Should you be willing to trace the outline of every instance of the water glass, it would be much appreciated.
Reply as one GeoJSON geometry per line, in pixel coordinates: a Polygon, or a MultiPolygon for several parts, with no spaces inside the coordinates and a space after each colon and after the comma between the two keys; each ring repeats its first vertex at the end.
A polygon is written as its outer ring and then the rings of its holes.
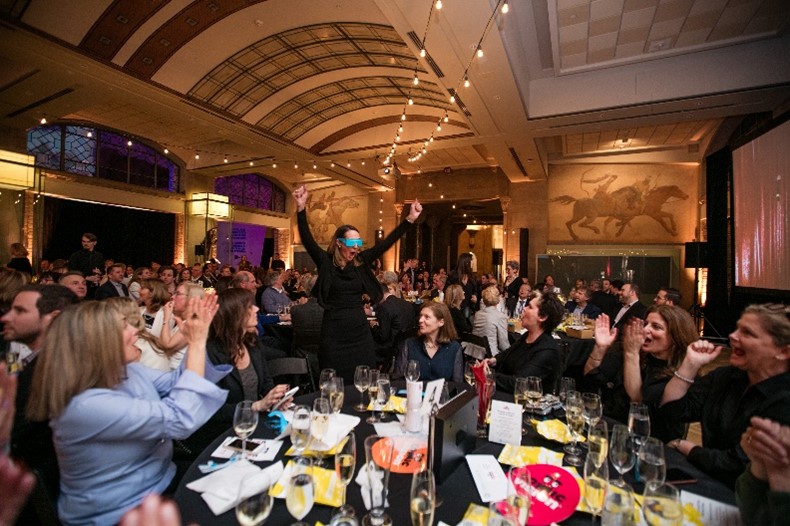
{"type": "Polygon", "coordinates": [[[321,370],[319,378],[319,386],[321,394],[321,397],[325,398],[328,397],[328,392],[330,380],[336,376],[336,370],[329,368],[321,370]]]}
{"type": "Polygon", "coordinates": [[[619,482],[624,482],[623,475],[634,467],[636,458],[635,453],[635,444],[629,428],[621,424],[616,424],[613,429],[609,446],[609,458],[619,475],[619,482]]]}
{"type": "Polygon", "coordinates": [[[298,405],[293,407],[293,417],[291,423],[291,432],[290,436],[293,447],[297,455],[301,455],[307,447],[311,437],[310,429],[311,425],[311,409],[304,405],[298,405]]]}
{"type": "Polygon", "coordinates": [[[242,478],[240,486],[239,493],[241,499],[235,507],[235,513],[237,520],[241,526],[258,526],[264,523],[268,517],[271,511],[273,503],[273,497],[269,494],[270,484],[269,475],[260,471],[242,478]]]}
{"type": "Polygon", "coordinates": [[[583,406],[583,416],[585,421],[589,427],[600,420],[602,416],[602,405],[600,396],[598,394],[586,392],[582,394],[583,406]]]}
{"type": "Polygon", "coordinates": [[[250,456],[246,446],[247,437],[254,432],[258,424],[258,412],[252,409],[253,401],[246,400],[241,402],[237,403],[234,413],[233,422],[234,431],[238,437],[242,439],[242,456],[247,459],[250,456]]]}
{"type": "Polygon", "coordinates": [[[527,382],[527,397],[530,404],[533,408],[537,406],[542,398],[543,394],[543,390],[541,378],[534,376],[530,376],[526,378],[527,382]]]}
{"type": "Polygon", "coordinates": [[[602,511],[608,484],[608,463],[603,462],[600,466],[596,464],[594,455],[588,455],[584,465],[584,481],[585,485],[584,494],[585,503],[592,514],[592,521],[594,525],[596,516],[602,511]]]}
{"type": "Polygon", "coordinates": [[[603,506],[601,522],[602,526],[632,526],[634,523],[634,509],[635,501],[633,491],[629,485],[624,482],[616,481],[611,481],[609,484],[603,506]]]}
{"type": "Polygon", "coordinates": [[[583,434],[584,425],[583,412],[583,401],[580,393],[576,391],[572,391],[567,394],[566,403],[566,420],[571,438],[571,443],[566,445],[563,449],[566,454],[564,460],[567,464],[578,467],[582,465],[581,448],[577,446],[577,442],[583,434]]]}
{"type": "Polygon", "coordinates": [[[565,404],[567,393],[571,392],[576,390],[575,379],[570,377],[562,377],[560,380],[558,397],[562,406],[563,410],[565,409],[565,404]]]}
{"type": "Polygon", "coordinates": [[[360,392],[360,402],[353,408],[358,412],[366,412],[366,407],[364,403],[364,392],[370,387],[370,368],[366,365],[358,365],[355,370],[354,381],[355,388],[360,392]]]}
{"type": "Polygon", "coordinates": [[[346,495],[347,487],[354,475],[356,463],[356,446],[355,435],[352,431],[340,444],[336,449],[335,456],[335,470],[339,481],[343,486],[343,491],[342,508],[346,503],[346,495]]]}
{"type": "Polygon", "coordinates": [[[377,525],[386,524],[391,524],[391,519],[386,512],[385,508],[387,499],[389,478],[394,451],[394,442],[392,438],[375,435],[370,435],[364,441],[370,508],[368,513],[363,519],[363,524],[377,525]]]}
{"type": "Polygon", "coordinates": [[[592,424],[589,429],[587,438],[588,450],[588,458],[592,457],[592,459],[598,467],[605,463],[608,455],[608,426],[606,421],[602,420],[592,424]]]}
{"type": "Polygon", "coordinates": [[[408,381],[415,382],[419,380],[420,376],[420,370],[419,363],[415,360],[409,360],[407,366],[405,373],[405,377],[408,381]]]}
{"type": "Polygon", "coordinates": [[[646,404],[639,403],[631,403],[629,408],[628,425],[638,450],[650,435],[650,423],[649,410],[646,404]]]}
{"type": "Polygon", "coordinates": [[[639,449],[637,456],[637,472],[640,480],[646,484],[650,482],[655,482],[664,483],[666,475],[666,466],[663,443],[655,437],[648,437],[639,449]]]}
{"type": "Polygon", "coordinates": [[[339,377],[335,377],[329,380],[329,384],[328,390],[329,394],[328,397],[331,409],[333,414],[339,414],[344,404],[344,385],[343,378],[339,377]]]}
{"type": "Polygon", "coordinates": [[[643,505],[643,512],[646,522],[651,526],[681,526],[684,518],[680,496],[680,493],[676,487],[668,483],[648,482],[645,487],[643,505]]]}
{"type": "Polygon", "coordinates": [[[410,514],[412,526],[431,526],[433,522],[436,500],[436,489],[435,478],[433,472],[429,470],[422,470],[414,473],[411,484],[410,501],[410,514]]]}

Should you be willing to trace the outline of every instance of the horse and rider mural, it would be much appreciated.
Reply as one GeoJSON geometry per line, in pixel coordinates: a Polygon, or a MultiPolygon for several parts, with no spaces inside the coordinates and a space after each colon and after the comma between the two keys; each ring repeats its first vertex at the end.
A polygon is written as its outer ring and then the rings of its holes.
{"type": "Polygon", "coordinates": [[[695,194],[697,182],[696,167],[676,166],[664,167],[629,165],[625,166],[605,165],[595,167],[565,166],[553,173],[549,194],[550,240],[558,241],[569,236],[572,241],[662,242],[681,241],[692,238],[694,225],[694,200],[689,197],[695,194]]]}

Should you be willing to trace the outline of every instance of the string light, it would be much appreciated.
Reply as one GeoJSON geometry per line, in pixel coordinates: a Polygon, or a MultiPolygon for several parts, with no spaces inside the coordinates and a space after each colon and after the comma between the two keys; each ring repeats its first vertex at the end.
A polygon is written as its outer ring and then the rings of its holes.
{"type": "Polygon", "coordinates": [[[408,102],[409,105],[413,105],[414,103],[413,98],[411,97],[409,97],[408,102]]]}
{"type": "Polygon", "coordinates": [[[424,47],[422,47],[420,51],[420,57],[423,58],[426,56],[426,51],[424,47]]]}
{"type": "MultiPolygon", "coordinates": [[[[197,160],[201,159],[200,158],[200,155],[199,154],[195,154],[194,158],[197,160]]],[[[131,143],[128,144],[131,146],[131,143]]]]}
{"type": "Polygon", "coordinates": [[[223,163],[227,164],[228,162],[227,156],[226,155],[223,159],[223,163]]]}
{"type": "Polygon", "coordinates": [[[276,169],[277,168],[277,164],[275,163],[273,163],[272,166],[273,169],[276,169]]]}
{"type": "Polygon", "coordinates": [[[169,152],[168,148],[165,148],[163,151],[163,152],[165,155],[169,154],[169,152]]]}
{"type": "Polygon", "coordinates": [[[47,124],[47,120],[45,116],[42,116],[40,120],[40,124],[43,125],[47,124]]]}
{"type": "Polygon", "coordinates": [[[478,44],[477,49],[477,56],[478,58],[482,58],[484,55],[483,50],[480,44],[478,44]]]}
{"type": "Polygon", "coordinates": [[[413,80],[413,85],[415,85],[415,86],[419,85],[419,79],[417,75],[418,74],[415,74],[413,80]]]}
{"type": "Polygon", "coordinates": [[[435,4],[437,10],[441,10],[443,6],[442,0],[437,0],[435,4]]]}
{"type": "Polygon", "coordinates": [[[467,88],[470,86],[470,82],[467,74],[466,76],[465,74],[464,79],[464,87],[467,88]]]}
{"type": "Polygon", "coordinates": [[[88,138],[92,138],[93,135],[91,131],[88,131],[86,135],[88,138]]]}
{"type": "Polygon", "coordinates": [[[508,0],[504,0],[504,2],[501,8],[501,12],[504,14],[506,14],[510,11],[509,10],[508,0]]]}
{"type": "Polygon", "coordinates": [[[130,147],[133,145],[132,141],[130,140],[128,141],[127,142],[127,146],[130,147]]]}

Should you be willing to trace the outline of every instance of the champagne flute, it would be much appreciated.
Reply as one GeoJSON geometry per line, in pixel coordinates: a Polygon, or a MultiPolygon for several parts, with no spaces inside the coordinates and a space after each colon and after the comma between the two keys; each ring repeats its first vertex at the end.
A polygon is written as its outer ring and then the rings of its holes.
{"type": "Polygon", "coordinates": [[[343,378],[339,377],[334,377],[329,382],[329,402],[333,414],[339,414],[342,408],[344,401],[344,385],[343,378]]]}
{"type": "Polygon", "coordinates": [[[582,434],[584,429],[583,408],[583,401],[580,393],[575,391],[568,393],[566,400],[566,419],[572,442],[564,447],[565,454],[564,461],[571,466],[582,466],[581,448],[577,446],[577,441],[582,434]]]}
{"type": "Polygon", "coordinates": [[[354,383],[355,387],[360,393],[360,403],[353,407],[358,412],[366,412],[366,407],[364,403],[364,392],[370,387],[370,368],[366,365],[360,365],[355,368],[354,383]]]}
{"type": "Polygon", "coordinates": [[[585,503],[592,514],[592,524],[594,524],[596,516],[602,511],[608,484],[608,464],[604,461],[600,466],[596,464],[595,456],[589,454],[584,465],[584,481],[585,485],[584,494],[585,503]]]}
{"type": "Polygon", "coordinates": [[[293,408],[293,418],[291,424],[291,432],[290,436],[293,447],[297,455],[301,455],[307,447],[311,437],[310,431],[311,423],[311,412],[310,408],[304,405],[298,405],[293,408]]]}
{"type": "Polygon", "coordinates": [[[609,482],[603,506],[601,522],[601,526],[631,526],[633,522],[635,500],[632,488],[626,483],[622,481],[614,480],[609,482]]]}
{"type": "Polygon", "coordinates": [[[640,480],[647,484],[649,482],[655,482],[664,483],[666,475],[666,466],[663,443],[655,437],[649,437],[641,446],[637,454],[637,471],[640,480]]]}
{"type": "Polygon", "coordinates": [[[608,451],[608,426],[604,419],[592,424],[588,432],[588,458],[592,457],[593,462],[599,467],[606,462],[608,451]]]}
{"type": "Polygon", "coordinates": [[[237,403],[234,413],[233,422],[234,431],[238,437],[242,439],[242,458],[250,458],[246,446],[247,437],[253,433],[258,424],[258,412],[252,409],[253,401],[246,400],[241,402],[237,403]]]}
{"type": "Polygon", "coordinates": [[[558,396],[563,410],[565,409],[565,404],[566,398],[568,393],[576,390],[575,379],[570,377],[562,377],[560,380],[560,384],[558,396]]]}
{"type": "Polygon", "coordinates": [[[415,382],[419,380],[420,374],[420,370],[419,363],[415,360],[409,360],[407,366],[405,374],[406,379],[411,382],[415,382]]]}
{"type": "Polygon", "coordinates": [[[422,470],[414,473],[412,480],[410,498],[410,514],[412,526],[430,526],[433,524],[436,496],[436,491],[435,480],[433,472],[429,470],[422,470]]]}
{"type": "Polygon", "coordinates": [[[629,407],[628,426],[630,430],[638,450],[650,435],[650,420],[648,407],[644,404],[638,403],[631,403],[629,407]]]}
{"type": "Polygon", "coordinates": [[[543,395],[543,390],[541,378],[534,376],[530,376],[526,378],[527,382],[527,397],[529,401],[530,406],[534,409],[536,409],[543,395]]]}
{"type": "Polygon", "coordinates": [[[369,513],[363,517],[362,524],[367,526],[392,524],[392,520],[386,512],[386,505],[389,486],[389,479],[394,453],[394,440],[390,437],[383,437],[376,435],[370,435],[364,440],[368,489],[370,499],[369,513]]]}
{"type": "Polygon", "coordinates": [[[347,486],[353,478],[356,464],[356,446],[355,435],[352,431],[341,442],[336,448],[335,457],[335,469],[339,482],[343,487],[343,495],[341,509],[346,506],[346,498],[347,486]]]}
{"type": "Polygon", "coordinates": [[[329,368],[321,370],[319,378],[319,387],[322,398],[327,398],[328,394],[329,384],[330,380],[336,376],[336,370],[329,368]]]}
{"type": "Polygon", "coordinates": [[[636,458],[635,453],[634,440],[628,427],[621,424],[616,424],[613,429],[609,450],[609,458],[619,475],[618,482],[624,483],[623,475],[634,467],[636,458]]]}
{"type": "Polygon", "coordinates": [[[684,518],[679,490],[674,486],[668,483],[652,482],[647,482],[645,487],[643,505],[643,512],[646,522],[651,526],[681,526],[684,518]]]}
{"type": "Polygon", "coordinates": [[[378,389],[378,385],[379,371],[376,369],[370,369],[370,382],[368,390],[369,400],[369,405],[374,405],[377,397],[378,389]]]}
{"type": "Polygon", "coordinates": [[[583,418],[589,428],[602,417],[602,406],[599,394],[586,392],[582,394],[583,406],[583,418]]]}
{"type": "Polygon", "coordinates": [[[315,464],[319,466],[323,466],[323,455],[318,451],[323,451],[325,445],[323,441],[329,429],[329,418],[331,411],[329,401],[325,398],[316,398],[314,402],[311,418],[310,432],[313,439],[321,443],[322,450],[315,447],[310,447],[318,456],[315,464]]]}
{"type": "Polygon", "coordinates": [[[273,503],[273,498],[269,492],[270,487],[268,475],[259,471],[243,478],[240,487],[239,493],[242,498],[235,507],[235,513],[238,523],[242,526],[258,526],[264,523],[268,517],[271,511],[273,503]]]}
{"type": "MultiPolygon", "coordinates": [[[[527,393],[527,378],[522,377],[518,377],[515,379],[514,390],[514,403],[521,405],[522,411],[522,416],[526,409],[526,405],[528,400],[527,393]]],[[[522,436],[527,435],[527,426],[523,422],[523,415],[522,417],[522,436]]]]}
{"type": "Polygon", "coordinates": [[[391,386],[388,374],[380,373],[377,383],[378,386],[377,397],[375,404],[379,409],[380,412],[379,421],[385,421],[385,415],[384,411],[391,396],[391,386]]]}
{"type": "Polygon", "coordinates": [[[293,469],[286,495],[286,506],[289,512],[295,519],[300,520],[304,518],[311,510],[314,504],[314,485],[312,473],[312,468],[310,459],[306,457],[297,457],[293,459],[293,469]]]}
{"type": "Polygon", "coordinates": [[[521,466],[519,467],[513,467],[509,470],[508,477],[510,484],[508,488],[508,495],[507,500],[517,512],[518,522],[519,526],[525,526],[529,517],[529,513],[531,501],[530,489],[531,485],[531,475],[527,466],[521,466]]]}
{"type": "Polygon", "coordinates": [[[489,511],[486,526],[518,526],[518,510],[513,507],[506,499],[502,501],[494,502],[489,503],[489,511]]]}

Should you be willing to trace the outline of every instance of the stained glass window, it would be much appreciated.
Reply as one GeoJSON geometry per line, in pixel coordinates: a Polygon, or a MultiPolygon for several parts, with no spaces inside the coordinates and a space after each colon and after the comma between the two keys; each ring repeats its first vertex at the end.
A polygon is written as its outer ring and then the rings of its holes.
{"type": "Polygon", "coordinates": [[[219,194],[228,196],[230,203],[234,205],[238,205],[257,209],[285,213],[285,192],[269,180],[258,174],[246,174],[216,178],[214,191],[219,194]]]}

